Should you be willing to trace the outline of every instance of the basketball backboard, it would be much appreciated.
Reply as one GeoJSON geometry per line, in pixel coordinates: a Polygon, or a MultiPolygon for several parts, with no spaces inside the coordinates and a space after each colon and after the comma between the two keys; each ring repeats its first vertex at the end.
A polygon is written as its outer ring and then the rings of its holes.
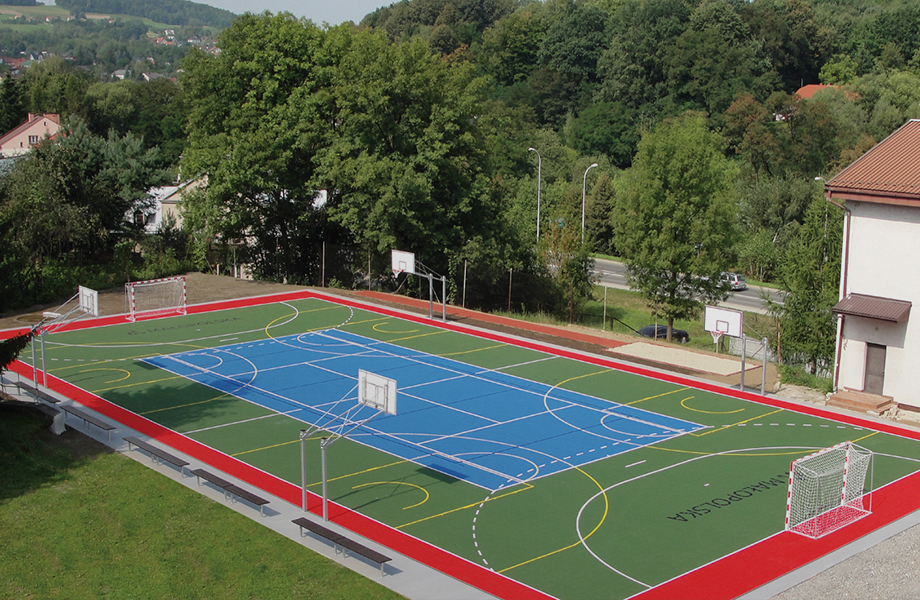
{"type": "Polygon", "coordinates": [[[707,332],[734,337],[741,337],[743,328],[743,312],[738,310],[729,309],[706,305],[705,310],[704,327],[707,332]]]}
{"type": "Polygon", "coordinates": [[[396,415],[396,381],[364,370],[359,370],[359,381],[358,385],[359,403],[366,405],[391,415],[396,415]]]}
{"type": "Polygon", "coordinates": [[[95,317],[99,317],[98,296],[98,292],[95,290],[81,286],[78,287],[78,304],[79,309],[86,313],[90,314],[95,317]]]}
{"type": "Polygon", "coordinates": [[[415,274],[416,270],[415,263],[415,253],[396,250],[391,250],[391,267],[393,272],[397,275],[404,272],[410,274],[415,274]]]}

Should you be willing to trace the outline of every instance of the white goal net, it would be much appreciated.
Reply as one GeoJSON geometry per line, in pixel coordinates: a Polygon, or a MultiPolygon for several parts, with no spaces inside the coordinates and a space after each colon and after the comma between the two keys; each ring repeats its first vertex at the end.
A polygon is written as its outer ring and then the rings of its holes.
{"type": "Polygon", "coordinates": [[[146,317],[173,314],[187,314],[186,283],[185,277],[172,277],[168,278],[127,283],[125,287],[126,291],[127,315],[128,320],[133,321],[142,316],[146,317]]]}
{"type": "Polygon", "coordinates": [[[790,472],[785,529],[815,539],[841,528],[871,513],[871,474],[872,452],[848,441],[793,461],[790,472]]]}

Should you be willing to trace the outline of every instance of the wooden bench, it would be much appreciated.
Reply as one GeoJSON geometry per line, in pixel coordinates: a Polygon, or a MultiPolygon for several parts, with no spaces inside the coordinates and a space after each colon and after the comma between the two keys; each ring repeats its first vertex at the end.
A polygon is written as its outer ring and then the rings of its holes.
{"type": "Polygon", "coordinates": [[[88,423],[92,424],[106,432],[109,440],[111,439],[111,431],[117,428],[116,426],[100,419],[80,409],[70,405],[58,405],[61,409],[70,414],[83,420],[85,428],[88,423]]]}
{"type": "Polygon", "coordinates": [[[300,517],[291,521],[300,527],[302,536],[304,528],[320,537],[332,542],[335,552],[338,552],[338,546],[342,547],[343,556],[346,549],[379,564],[381,576],[384,574],[384,564],[392,560],[391,558],[350,539],[304,517],[300,517]]]}
{"type": "Polygon", "coordinates": [[[269,503],[269,501],[249,491],[232,484],[230,484],[224,488],[225,491],[239,498],[247,501],[259,507],[260,515],[264,517],[263,506],[269,503]]]}
{"type": "Polygon", "coordinates": [[[203,469],[196,469],[191,471],[191,474],[196,475],[198,479],[198,485],[201,486],[201,479],[204,479],[217,487],[225,493],[226,498],[228,494],[226,488],[234,484],[228,481],[227,481],[212,473],[203,469]]]}
{"type": "Polygon", "coordinates": [[[189,462],[166,452],[133,436],[128,436],[123,438],[129,445],[129,451],[133,445],[144,450],[150,454],[152,458],[162,461],[168,462],[179,468],[181,473],[184,475],[184,468],[189,462]]]}
{"type": "Polygon", "coordinates": [[[23,390],[25,393],[39,400],[52,404],[56,404],[60,402],[58,399],[44,392],[38,387],[24,380],[21,378],[16,382],[9,382],[9,384],[16,386],[22,394],[23,390]]]}

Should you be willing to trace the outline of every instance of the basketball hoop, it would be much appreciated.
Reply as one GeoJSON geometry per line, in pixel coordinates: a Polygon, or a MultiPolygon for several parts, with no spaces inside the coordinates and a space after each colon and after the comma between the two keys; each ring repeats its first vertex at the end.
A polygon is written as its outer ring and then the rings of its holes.
{"type": "Polygon", "coordinates": [[[723,330],[714,330],[710,331],[713,341],[714,345],[718,346],[720,340],[723,335],[727,330],[727,328],[723,330]]]}
{"type": "Polygon", "coordinates": [[[391,250],[391,269],[396,277],[402,273],[416,274],[415,256],[414,253],[396,250],[391,250]]]}

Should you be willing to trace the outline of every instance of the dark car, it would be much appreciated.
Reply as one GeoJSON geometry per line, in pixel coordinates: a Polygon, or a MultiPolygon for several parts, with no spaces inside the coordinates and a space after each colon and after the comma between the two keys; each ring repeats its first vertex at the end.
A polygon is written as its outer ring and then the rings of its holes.
{"type": "MultiPolygon", "coordinates": [[[[644,337],[666,339],[667,337],[667,325],[648,325],[638,330],[639,334],[644,337]]],[[[678,329],[672,329],[672,340],[673,340],[685,345],[689,340],[689,335],[686,331],[678,329]]]]}

